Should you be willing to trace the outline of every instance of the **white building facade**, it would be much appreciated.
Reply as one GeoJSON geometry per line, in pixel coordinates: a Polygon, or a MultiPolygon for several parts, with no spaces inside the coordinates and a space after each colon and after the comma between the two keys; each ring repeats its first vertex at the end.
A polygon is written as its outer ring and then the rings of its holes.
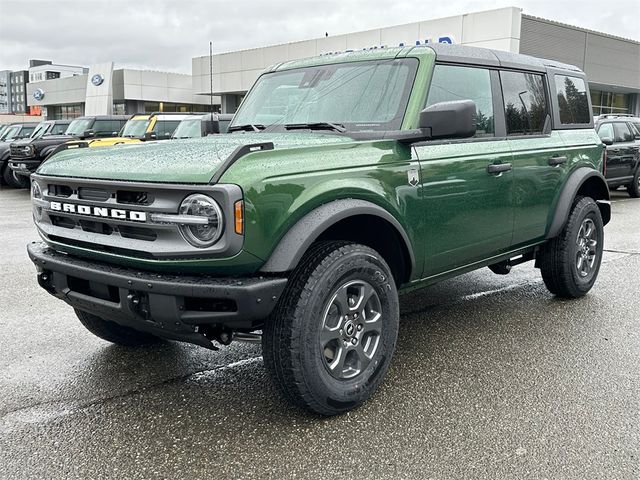
{"type": "MultiPolygon", "coordinates": [[[[28,105],[34,110],[40,110],[46,119],[71,118],[87,115],[130,114],[161,111],[166,112],[188,112],[197,111],[208,112],[210,108],[210,96],[194,95],[191,75],[168,72],[130,69],[114,69],[112,61],[90,66],[83,74],[42,81],[30,82],[27,87],[28,105]]],[[[214,97],[214,108],[219,109],[220,97],[214,97]]]]}
{"type": "MultiPolygon", "coordinates": [[[[509,7],[437,19],[430,19],[406,24],[264,47],[213,55],[213,92],[220,95],[223,113],[233,113],[246,93],[264,69],[271,65],[330,52],[389,46],[424,44],[430,42],[455,43],[527,54],[556,60],[575,65],[584,70],[589,77],[595,114],[606,113],[640,113],[640,42],[625,39],[523,14],[521,8],[509,7]]],[[[193,89],[196,94],[207,95],[210,90],[210,60],[208,55],[192,58],[193,89]]]]}

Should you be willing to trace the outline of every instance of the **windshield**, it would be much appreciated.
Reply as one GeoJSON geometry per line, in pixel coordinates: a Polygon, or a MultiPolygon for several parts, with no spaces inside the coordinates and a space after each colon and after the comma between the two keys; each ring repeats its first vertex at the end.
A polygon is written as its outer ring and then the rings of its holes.
{"type": "Polygon", "coordinates": [[[93,119],[76,119],[70,123],[65,132],[66,135],[72,135],[79,136],[84,135],[85,131],[89,130],[93,122],[93,119]]]}
{"type": "Polygon", "coordinates": [[[278,125],[325,123],[341,125],[348,131],[397,130],[401,126],[418,63],[418,59],[409,58],[362,62],[357,62],[316,66],[266,74],[260,77],[236,114],[230,127],[245,125],[259,125],[276,129],[278,125]]]}
{"type": "Polygon", "coordinates": [[[180,123],[173,133],[172,138],[198,138],[202,136],[201,119],[184,119],[180,123]]]}
{"type": "Polygon", "coordinates": [[[34,138],[36,139],[42,137],[48,130],[51,124],[46,122],[42,122],[37,125],[35,129],[31,135],[30,138],[34,138]]]}
{"type": "Polygon", "coordinates": [[[127,122],[123,128],[122,132],[120,136],[125,137],[129,137],[140,138],[144,137],[146,131],[150,121],[150,119],[132,119],[127,122]]]}
{"type": "Polygon", "coordinates": [[[13,140],[20,130],[20,126],[16,125],[17,126],[9,126],[3,131],[1,137],[0,135],[0,140],[2,141],[6,141],[13,140]]]}

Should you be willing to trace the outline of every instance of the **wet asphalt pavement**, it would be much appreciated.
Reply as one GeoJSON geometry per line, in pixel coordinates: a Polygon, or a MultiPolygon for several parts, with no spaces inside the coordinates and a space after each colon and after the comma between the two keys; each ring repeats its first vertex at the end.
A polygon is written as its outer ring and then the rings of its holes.
{"type": "Polygon", "coordinates": [[[325,419],[307,415],[281,401],[265,372],[259,346],[236,343],[217,352],[175,343],[139,350],[115,347],[85,332],[70,308],[39,289],[24,245],[37,237],[31,222],[28,192],[0,188],[0,443],[0,479],[203,478],[463,478],[640,479],[640,200],[630,200],[624,192],[614,192],[613,221],[606,229],[606,252],[597,285],[586,298],[560,302],[548,293],[532,263],[516,267],[509,276],[496,276],[486,269],[404,296],[398,348],[390,371],[379,392],[364,407],[340,417],[325,419]]]}

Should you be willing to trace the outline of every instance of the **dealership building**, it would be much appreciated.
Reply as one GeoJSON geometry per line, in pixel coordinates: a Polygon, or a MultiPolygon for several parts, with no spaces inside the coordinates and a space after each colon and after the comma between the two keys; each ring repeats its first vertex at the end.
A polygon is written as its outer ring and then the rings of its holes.
{"type": "MultiPolygon", "coordinates": [[[[73,75],[47,79],[45,74],[40,81],[33,79],[27,84],[27,101],[31,111],[40,111],[46,119],[73,118],[84,115],[129,114],[160,111],[173,112],[210,111],[210,95],[194,95],[191,75],[167,72],[121,68],[115,70],[113,62],[91,65],[82,72],[73,75]]],[[[214,108],[219,109],[220,97],[214,97],[214,108]]]]}
{"type": "MultiPolygon", "coordinates": [[[[520,8],[509,7],[437,19],[430,19],[406,24],[251,49],[213,55],[213,92],[220,97],[222,113],[233,113],[246,93],[263,70],[273,64],[331,52],[397,46],[423,44],[431,42],[452,43],[495,49],[541,57],[577,66],[586,72],[589,79],[594,115],[606,113],[627,113],[640,114],[640,42],[524,14],[520,8]]],[[[206,96],[210,90],[210,60],[208,55],[192,58],[193,93],[206,96]]]]}

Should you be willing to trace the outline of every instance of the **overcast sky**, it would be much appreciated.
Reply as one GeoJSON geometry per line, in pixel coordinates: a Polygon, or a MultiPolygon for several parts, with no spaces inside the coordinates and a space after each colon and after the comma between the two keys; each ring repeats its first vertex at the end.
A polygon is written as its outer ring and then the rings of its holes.
{"type": "Polygon", "coordinates": [[[327,32],[332,35],[508,6],[520,6],[525,13],[640,41],[640,0],[491,0],[444,0],[440,1],[396,0],[224,0],[61,0],[53,1],[31,0],[0,0],[0,70],[27,68],[29,58],[48,59],[57,63],[88,66],[94,62],[113,61],[120,67],[135,67],[191,73],[191,57],[208,54],[208,40],[214,41],[214,53],[307,39],[322,36],[327,32]]]}

